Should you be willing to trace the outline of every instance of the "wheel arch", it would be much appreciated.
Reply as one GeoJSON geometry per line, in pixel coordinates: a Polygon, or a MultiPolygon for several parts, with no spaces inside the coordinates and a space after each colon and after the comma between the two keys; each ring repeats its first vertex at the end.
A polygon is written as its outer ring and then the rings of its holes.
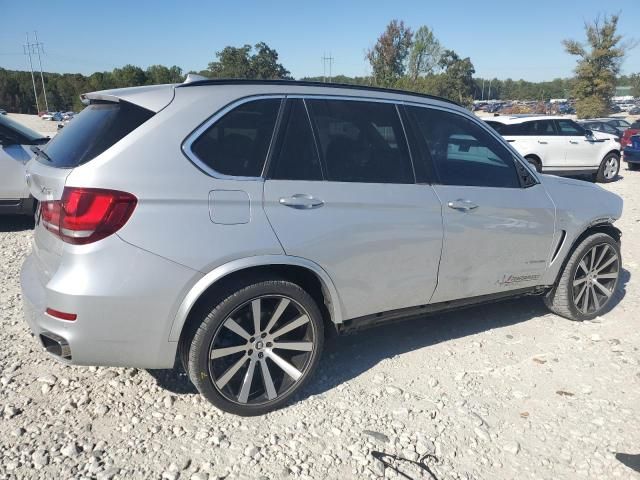
{"type": "Polygon", "coordinates": [[[202,277],[189,291],[184,297],[174,319],[170,334],[169,341],[176,342],[180,340],[184,332],[189,330],[188,326],[193,322],[201,308],[211,306],[229,287],[239,281],[248,281],[253,278],[259,279],[270,277],[277,277],[296,283],[306,290],[314,299],[323,314],[325,323],[332,326],[343,322],[342,307],[337,290],[328,274],[318,265],[304,258],[281,255],[268,255],[251,257],[232,261],[216,268],[202,277]]]}
{"type": "Polygon", "coordinates": [[[558,282],[572,254],[580,243],[589,236],[595,233],[603,233],[609,235],[615,240],[619,242],[622,236],[622,232],[610,222],[603,222],[601,223],[593,224],[589,225],[573,240],[562,261],[560,267],[556,273],[553,284],[555,286],[558,282]]]}

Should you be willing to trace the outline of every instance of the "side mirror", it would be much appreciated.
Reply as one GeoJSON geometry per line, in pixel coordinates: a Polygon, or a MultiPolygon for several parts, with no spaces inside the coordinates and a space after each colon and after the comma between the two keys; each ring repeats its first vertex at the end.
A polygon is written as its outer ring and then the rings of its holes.
{"type": "Polygon", "coordinates": [[[592,137],[593,135],[593,131],[589,129],[586,129],[585,132],[585,136],[588,137],[592,137]]]}

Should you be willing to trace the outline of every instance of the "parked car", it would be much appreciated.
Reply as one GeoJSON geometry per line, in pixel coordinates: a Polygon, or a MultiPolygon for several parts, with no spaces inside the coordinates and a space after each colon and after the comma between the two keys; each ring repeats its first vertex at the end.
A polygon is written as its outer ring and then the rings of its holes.
{"type": "Polygon", "coordinates": [[[58,112],[43,112],[45,113],[40,113],[39,115],[42,120],[52,120],[54,115],[58,112]]]}
{"type": "Polygon", "coordinates": [[[562,115],[571,115],[576,113],[574,107],[570,105],[566,104],[561,104],[558,108],[558,113],[562,115]]]}
{"type": "Polygon", "coordinates": [[[621,148],[616,136],[608,133],[596,132],[586,129],[572,120],[557,116],[506,116],[493,118],[487,122],[499,132],[512,146],[540,172],[562,175],[575,175],[590,174],[598,182],[611,182],[617,177],[620,166],[620,158],[621,148]]]}
{"type": "Polygon", "coordinates": [[[632,124],[626,120],[621,118],[611,117],[607,117],[609,118],[604,118],[596,119],[609,124],[623,131],[627,129],[632,124]]]}
{"type": "Polygon", "coordinates": [[[640,115],[640,106],[636,106],[632,108],[628,111],[629,114],[634,115],[640,115]]]}
{"type": "Polygon", "coordinates": [[[0,214],[24,214],[33,215],[35,202],[33,197],[29,194],[29,189],[25,182],[26,163],[33,157],[31,147],[45,144],[49,139],[26,127],[3,114],[0,118],[0,214]]]}
{"type": "Polygon", "coordinates": [[[400,91],[312,82],[212,80],[98,92],[82,95],[89,104],[27,167],[32,193],[42,203],[37,216],[33,247],[20,272],[25,316],[36,337],[51,355],[68,364],[171,368],[179,358],[199,392],[220,409],[240,415],[258,415],[285,405],[317,369],[325,335],[329,330],[344,333],[385,322],[521,295],[540,295],[552,311],[574,320],[590,319],[610,309],[621,271],[620,233],[612,223],[621,216],[622,199],[594,184],[537,174],[508,142],[467,110],[447,100],[400,91]]]}
{"type": "Polygon", "coordinates": [[[629,170],[636,170],[640,169],[640,134],[637,134],[630,137],[630,141],[628,145],[624,148],[623,159],[627,163],[629,170]]]}
{"type": "Polygon", "coordinates": [[[593,120],[588,120],[578,121],[577,123],[586,129],[599,132],[606,133],[613,135],[619,139],[623,136],[624,130],[618,128],[607,122],[600,120],[595,119],[593,120]]]}
{"type": "Polygon", "coordinates": [[[621,144],[622,148],[626,148],[630,143],[631,137],[635,135],[640,134],[640,120],[637,120],[626,129],[621,140],[621,144]]]}
{"type": "Polygon", "coordinates": [[[5,115],[7,114],[6,110],[2,109],[0,109],[0,115],[5,115]]]}

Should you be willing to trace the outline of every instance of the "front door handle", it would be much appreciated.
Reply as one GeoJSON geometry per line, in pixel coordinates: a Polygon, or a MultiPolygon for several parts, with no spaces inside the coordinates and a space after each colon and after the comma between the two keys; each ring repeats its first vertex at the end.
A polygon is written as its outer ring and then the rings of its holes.
{"type": "Polygon", "coordinates": [[[458,200],[448,202],[447,206],[450,208],[461,211],[469,211],[478,208],[478,205],[468,200],[462,199],[456,199],[458,200]]]}
{"type": "Polygon", "coordinates": [[[549,142],[545,141],[538,140],[538,143],[541,144],[549,144],[547,143],[549,142]]]}
{"type": "Polygon", "coordinates": [[[291,208],[300,209],[312,209],[321,207],[325,204],[323,201],[312,196],[308,194],[295,194],[288,197],[283,197],[279,199],[279,203],[283,205],[291,208]]]}
{"type": "Polygon", "coordinates": [[[579,144],[579,142],[577,141],[570,140],[569,143],[574,144],[579,144]]]}

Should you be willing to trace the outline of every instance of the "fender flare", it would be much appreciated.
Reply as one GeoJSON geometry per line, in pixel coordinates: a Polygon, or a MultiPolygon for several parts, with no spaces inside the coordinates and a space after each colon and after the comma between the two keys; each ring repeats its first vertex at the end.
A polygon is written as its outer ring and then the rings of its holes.
{"type": "Polygon", "coordinates": [[[178,342],[184,325],[192,308],[204,292],[212,285],[231,273],[253,267],[276,265],[290,265],[304,268],[312,272],[320,279],[325,293],[328,297],[329,302],[327,306],[331,315],[331,319],[335,324],[343,323],[343,310],[340,298],[333,282],[325,270],[314,262],[301,257],[282,255],[266,255],[262,256],[254,256],[232,261],[217,267],[199,279],[184,297],[177,311],[171,328],[169,342],[178,342]]]}

